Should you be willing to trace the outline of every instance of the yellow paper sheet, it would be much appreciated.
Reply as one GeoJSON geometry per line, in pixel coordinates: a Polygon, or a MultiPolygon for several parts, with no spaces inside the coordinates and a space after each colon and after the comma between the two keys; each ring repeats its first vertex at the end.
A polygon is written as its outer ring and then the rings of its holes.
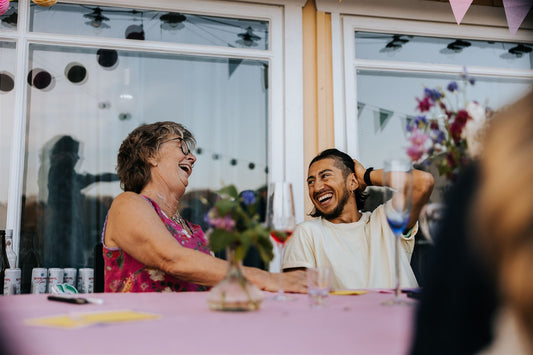
{"type": "Polygon", "coordinates": [[[160,316],[156,314],[146,313],[129,310],[119,310],[117,311],[83,313],[61,314],[59,315],[26,320],[26,324],[36,326],[53,327],[57,328],[70,329],[82,327],[100,323],[113,323],[137,321],[143,320],[156,319],[160,318],[160,316]]]}
{"type": "Polygon", "coordinates": [[[362,295],[368,293],[368,291],[354,290],[338,290],[334,291],[331,291],[330,294],[333,295],[362,295]]]}

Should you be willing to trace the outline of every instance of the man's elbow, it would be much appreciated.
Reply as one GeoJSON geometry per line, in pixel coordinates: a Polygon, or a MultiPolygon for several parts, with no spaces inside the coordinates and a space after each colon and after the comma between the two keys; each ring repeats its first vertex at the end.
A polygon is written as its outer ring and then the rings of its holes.
{"type": "Polygon", "coordinates": [[[431,194],[433,190],[435,182],[433,175],[427,172],[423,171],[419,171],[417,184],[418,190],[419,188],[423,195],[429,197],[431,194]]]}

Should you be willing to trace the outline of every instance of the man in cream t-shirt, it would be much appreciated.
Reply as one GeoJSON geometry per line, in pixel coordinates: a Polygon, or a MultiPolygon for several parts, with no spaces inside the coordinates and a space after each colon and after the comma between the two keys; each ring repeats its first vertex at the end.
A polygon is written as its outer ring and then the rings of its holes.
{"type": "MultiPolygon", "coordinates": [[[[336,149],[327,149],[312,160],[309,166],[307,182],[310,196],[315,208],[311,216],[318,218],[299,224],[286,245],[283,261],[283,270],[303,268],[330,267],[332,271],[331,285],[333,290],[370,288],[391,288],[395,286],[394,249],[395,238],[388,224],[384,211],[384,205],[380,205],[372,212],[360,212],[366,197],[363,192],[369,185],[382,186],[383,170],[366,169],[346,154],[336,149]]],[[[412,208],[405,234],[402,238],[400,256],[401,287],[417,287],[417,281],[409,264],[414,246],[414,237],[418,228],[417,220],[421,209],[428,200],[433,188],[434,181],[431,174],[414,169],[413,174],[414,183],[412,208]]]]}

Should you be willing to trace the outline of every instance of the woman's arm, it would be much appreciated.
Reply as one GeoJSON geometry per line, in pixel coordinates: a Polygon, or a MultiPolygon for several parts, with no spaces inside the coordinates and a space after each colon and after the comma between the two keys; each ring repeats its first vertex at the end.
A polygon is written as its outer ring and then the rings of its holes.
{"type": "MultiPolygon", "coordinates": [[[[110,209],[105,236],[105,242],[108,247],[119,247],[135,259],[149,267],[156,268],[177,278],[198,284],[210,286],[216,285],[225,276],[227,268],[227,262],[204,253],[181,246],[168,231],[149,202],[139,195],[131,192],[125,192],[115,199],[110,209]]],[[[276,291],[279,283],[276,274],[272,274],[260,269],[245,267],[244,272],[246,277],[263,290],[276,291]]],[[[305,292],[305,273],[301,272],[284,277],[284,288],[290,292],[305,292]]]]}

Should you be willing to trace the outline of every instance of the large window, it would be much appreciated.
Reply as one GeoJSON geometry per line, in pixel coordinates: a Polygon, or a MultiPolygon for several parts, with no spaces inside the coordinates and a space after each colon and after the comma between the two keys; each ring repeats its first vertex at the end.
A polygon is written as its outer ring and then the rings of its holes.
{"type": "Polygon", "coordinates": [[[99,6],[88,0],[86,4],[59,3],[49,8],[38,6],[28,0],[12,3],[10,10],[0,18],[0,81],[2,166],[12,166],[0,179],[0,209],[2,226],[15,229],[15,243],[19,250],[19,263],[23,269],[23,289],[29,285],[30,261],[45,267],[92,267],[95,244],[100,240],[103,223],[112,199],[121,192],[115,173],[116,159],[119,146],[128,133],[140,124],[166,120],[180,122],[192,131],[198,143],[194,152],[198,160],[182,205],[189,219],[203,225],[205,207],[199,202],[223,185],[234,184],[240,189],[262,189],[271,179],[290,178],[296,174],[286,171],[285,151],[299,144],[286,138],[285,101],[286,87],[291,81],[283,69],[283,7],[244,4],[227,1],[160,1],[157,8],[143,8],[148,4],[139,1],[121,2],[119,7],[99,6]],[[14,88],[3,90],[8,84],[8,77],[14,81],[14,88]]]}
{"type": "MultiPolygon", "coordinates": [[[[382,166],[384,159],[395,156],[406,155],[406,149],[409,145],[406,136],[406,122],[418,115],[416,98],[422,98],[424,88],[446,87],[451,80],[461,81],[461,75],[465,70],[476,79],[476,84],[468,89],[466,100],[477,101],[495,110],[512,102],[532,88],[533,78],[533,44],[523,35],[512,40],[503,27],[498,31],[485,31],[492,36],[481,39],[483,31],[461,26],[460,34],[456,25],[451,26],[404,20],[372,20],[362,17],[348,16],[342,18],[345,37],[343,52],[346,75],[344,85],[346,97],[345,116],[336,113],[337,126],[336,139],[338,145],[346,149],[366,166],[382,166]],[[475,34],[475,39],[467,38],[468,33],[475,34]]],[[[438,179],[438,184],[432,199],[439,200],[445,180],[438,179]]],[[[431,171],[438,177],[436,169],[431,171]]]]}

